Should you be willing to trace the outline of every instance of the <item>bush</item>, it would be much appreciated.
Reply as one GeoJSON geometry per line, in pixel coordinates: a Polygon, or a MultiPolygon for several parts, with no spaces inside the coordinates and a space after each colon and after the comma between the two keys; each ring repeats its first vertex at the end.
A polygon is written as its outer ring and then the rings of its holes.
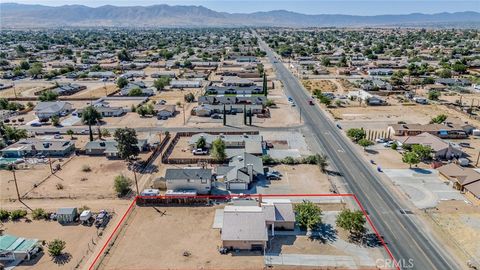
{"type": "Polygon", "coordinates": [[[365,130],[358,128],[352,128],[348,130],[347,131],[347,136],[353,140],[354,142],[358,142],[360,140],[365,138],[366,137],[366,133],[365,130]]]}
{"type": "Polygon", "coordinates": [[[50,256],[55,257],[61,255],[66,245],[65,241],[57,239],[54,240],[48,243],[48,251],[50,255],[50,256]]]}
{"type": "Polygon", "coordinates": [[[295,205],[296,220],[300,227],[306,229],[315,229],[319,225],[320,225],[322,221],[321,216],[322,218],[322,212],[320,208],[312,202],[308,201],[304,201],[300,204],[295,205]]]}
{"type": "Polygon", "coordinates": [[[91,171],[91,167],[88,165],[83,165],[82,167],[82,171],[85,172],[90,172],[91,171]]]}
{"type": "Polygon", "coordinates": [[[285,157],[285,158],[281,160],[281,163],[288,165],[292,165],[299,164],[297,163],[299,162],[292,157],[289,156],[285,157]]]}
{"type": "Polygon", "coordinates": [[[119,175],[115,177],[114,182],[114,188],[118,195],[121,196],[125,195],[130,191],[130,187],[132,183],[131,179],[123,175],[119,175]]]}
{"type": "Polygon", "coordinates": [[[27,211],[22,209],[17,209],[19,210],[15,210],[10,213],[10,216],[11,220],[17,220],[21,218],[23,218],[27,215],[27,211]]]}
{"type": "Polygon", "coordinates": [[[189,93],[185,95],[184,98],[185,102],[190,103],[195,101],[195,96],[191,93],[189,93]]]}
{"type": "Polygon", "coordinates": [[[268,165],[277,164],[278,162],[279,161],[273,158],[269,155],[264,155],[263,154],[262,159],[263,164],[268,165]]]}
{"type": "Polygon", "coordinates": [[[310,155],[302,159],[302,163],[305,164],[317,164],[317,155],[310,155]]]}
{"type": "Polygon", "coordinates": [[[40,220],[38,219],[46,218],[47,216],[47,214],[44,209],[40,208],[39,208],[32,210],[32,215],[33,219],[40,220]]]}
{"type": "Polygon", "coordinates": [[[7,220],[10,216],[10,212],[6,210],[2,209],[0,209],[0,220],[7,220]]]}

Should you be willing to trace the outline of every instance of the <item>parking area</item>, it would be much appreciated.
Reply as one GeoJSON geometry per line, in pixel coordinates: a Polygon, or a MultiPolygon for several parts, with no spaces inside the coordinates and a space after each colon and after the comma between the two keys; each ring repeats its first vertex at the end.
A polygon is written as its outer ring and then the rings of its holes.
{"type": "Polygon", "coordinates": [[[453,188],[448,182],[442,181],[438,172],[439,171],[428,169],[384,169],[385,173],[394,184],[399,186],[401,190],[405,193],[413,204],[420,209],[436,207],[440,201],[455,200],[463,201],[465,199],[461,193],[453,188]]]}

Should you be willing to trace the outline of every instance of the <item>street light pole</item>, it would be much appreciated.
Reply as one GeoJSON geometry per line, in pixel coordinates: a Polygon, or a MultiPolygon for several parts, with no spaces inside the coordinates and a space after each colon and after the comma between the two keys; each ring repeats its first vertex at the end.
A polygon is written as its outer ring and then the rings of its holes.
{"type": "Polygon", "coordinates": [[[18,186],[15,170],[14,166],[11,166],[11,170],[13,175],[16,191],[18,200],[21,201],[21,199],[18,186]]]}

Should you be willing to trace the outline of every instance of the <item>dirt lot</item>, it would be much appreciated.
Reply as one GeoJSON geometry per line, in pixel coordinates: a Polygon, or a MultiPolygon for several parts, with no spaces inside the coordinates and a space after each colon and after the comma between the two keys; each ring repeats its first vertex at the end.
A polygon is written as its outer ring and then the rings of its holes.
{"type": "MultiPolygon", "coordinates": [[[[20,81],[15,81],[15,87],[10,88],[0,91],[0,98],[15,97],[15,91],[18,97],[35,97],[34,93],[54,86],[54,82],[48,82],[41,80],[24,80],[20,81]]],[[[5,84],[10,84],[13,82],[9,80],[2,82],[5,84]]]]}
{"type": "Polygon", "coordinates": [[[302,80],[303,85],[308,91],[313,92],[313,90],[318,89],[322,91],[323,92],[336,92],[338,88],[338,85],[331,80],[302,80]]]}
{"type": "Polygon", "coordinates": [[[434,209],[430,209],[426,214],[426,218],[437,233],[438,236],[443,238],[444,242],[448,244],[451,249],[455,251],[457,256],[462,259],[458,261],[466,262],[467,260],[476,259],[478,264],[480,265],[480,234],[478,233],[480,229],[480,207],[467,204],[461,201],[443,201],[434,209]]]}
{"type": "MultiPolygon", "coordinates": [[[[27,198],[63,198],[90,199],[95,198],[99,199],[108,198],[117,198],[113,188],[113,180],[118,174],[123,174],[129,177],[133,180],[133,173],[127,169],[126,163],[122,160],[110,160],[102,156],[97,157],[83,156],[74,156],[70,161],[62,166],[60,171],[49,177],[41,184],[27,194],[27,198]],[[83,171],[83,167],[89,167],[91,171],[87,172],[83,171]]],[[[32,188],[31,182],[27,187],[20,187],[21,190],[27,190],[32,188]]],[[[147,154],[140,155],[140,159],[146,159],[147,154]]],[[[28,174],[28,170],[24,173],[28,174]]],[[[36,183],[40,182],[37,179],[36,183]]]]}
{"type": "Polygon", "coordinates": [[[108,83],[110,84],[102,85],[103,86],[96,85],[88,86],[86,90],[81,91],[70,96],[68,97],[77,98],[97,98],[104,97],[117,91],[118,89],[116,85],[112,83],[108,83]]]}
{"type": "Polygon", "coordinates": [[[243,256],[221,255],[217,249],[221,244],[219,230],[212,229],[215,209],[210,207],[137,207],[125,229],[121,234],[107,258],[102,269],[182,269],[197,269],[201,268],[220,269],[259,269],[263,267],[263,255],[249,256],[243,256]],[[182,256],[185,251],[190,252],[190,256],[182,256]],[[165,216],[161,214],[165,211],[165,216]]]}
{"type": "Polygon", "coordinates": [[[292,193],[302,194],[315,193],[330,193],[330,183],[327,175],[322,173],[318,167],[314,165],[302,165],[293,166],[289,165],[278,165],[271,168],[280,172],[283,176],[281,180],[271,180],[264,189],[264,193],[268,193],[272,194],[277,193],[283,194],[292,193]]]}

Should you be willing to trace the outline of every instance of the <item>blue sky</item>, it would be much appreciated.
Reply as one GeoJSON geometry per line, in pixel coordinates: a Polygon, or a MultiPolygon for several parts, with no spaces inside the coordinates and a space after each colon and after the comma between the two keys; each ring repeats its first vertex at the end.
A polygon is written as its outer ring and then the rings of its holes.
{"type": "MultiPolygon", "coordinates": [[[[421,13],[458,12],[456,11],[475,11],[480,12],[480,0],[370,0],[366,1],[362,0],[295,0],[289,1],[267,0],[248,0],[244,1],[232,0],[170,0],[164,1],[142,0],[32,0],[13,0],[12,2],[31,4],[41,4],[55,6],[70,4],[81,4],[94,7],[104,5],[113,5],[120,6],[166,4],[173,5],[201,5],[216,11],[244,13],[282,9],[308,14],[340,14],[363,15],[396,14],[421,13]]],[[[10,2],[6,0],[0,2],[10,2]]]]}

